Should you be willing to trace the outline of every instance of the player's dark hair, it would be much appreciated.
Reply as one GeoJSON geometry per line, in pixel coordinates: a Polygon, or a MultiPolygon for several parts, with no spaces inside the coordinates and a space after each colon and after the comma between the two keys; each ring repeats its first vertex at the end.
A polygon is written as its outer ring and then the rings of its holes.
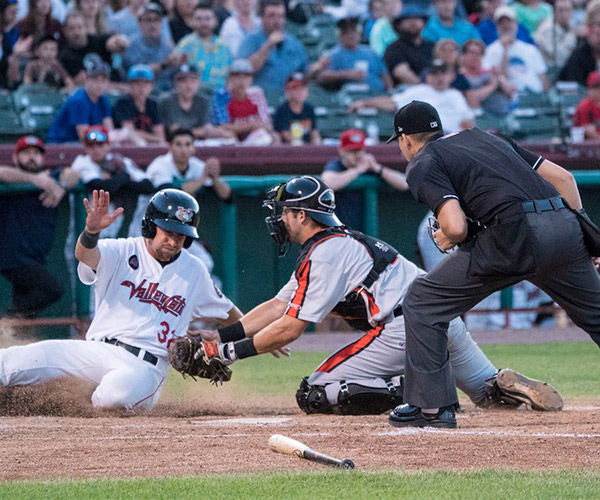
{"type": "Polygon", "coordinates": [[[176,137],[181,136],[187,136],[191,137],[192,141],[194,140],[194,135],[192,130],[187,128],[178,128],[168,134],[168,138],[167,139],[169,143],[172,143],[175,139],[176,137]]]}
{"type": "Polygon", "coordinates": [[[285,7],[283,0],[261,0],[259,6],[259,10],[258,12],[259,16],[262,16],[268,6],[283,6],[285,7]]]}

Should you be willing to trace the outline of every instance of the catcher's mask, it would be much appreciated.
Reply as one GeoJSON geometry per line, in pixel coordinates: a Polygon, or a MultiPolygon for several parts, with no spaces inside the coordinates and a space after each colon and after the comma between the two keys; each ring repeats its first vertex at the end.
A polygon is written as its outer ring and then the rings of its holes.
{"type": "Polygon", "coordinates": [[[265,221],[272,237],[279,246],[279,256],[285,256],[290,244],[289,235],[281,218],[284,207],[299,210],[304,210],[310,218],[325,226],[334,227],[342,226],[341,222],[335,214],[335,197],[333,190],[316,178],[309,176],[300,176],[275,186],[269,190],[263,203],[263,207],[269,208],[272,212],[271,216],[266,217],[265,221]]]}
{"type": "Polygon", "coordinates": [[[187,235],[184,245],[185,249],[190,247],[194,239],[198,238],[197,226],[199,221],[199,206],[196,200],[190,195],[182,191],[175,189],[164,189],[152,196],[146,210],[145,215],[142,221],[142,236],[151,239],[155,238],[157,226],[166,231],[174,232],[180,234],[187,235]]]}

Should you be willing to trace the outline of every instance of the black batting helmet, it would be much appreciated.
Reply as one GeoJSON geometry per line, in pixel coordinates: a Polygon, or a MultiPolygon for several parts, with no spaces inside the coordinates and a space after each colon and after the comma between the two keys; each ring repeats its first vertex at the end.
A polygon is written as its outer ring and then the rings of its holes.
{"type": "Polygon", "coordinates": [[[262,206],[272,209],[272,215],[264,219],[271,235],[279,245],[280,256],[285,255],[289,246],[289,236],[281,219],[281,214],[284,207],[305,211],[310,218],[325,226],[338,227],[343,225],[335,214],[335,196],[333,190],[317,178],[310,176],[300,176],[275,186],[268,191],[262,206]]]}
{"type": "Polygon", "coordinates": [[[182,234],[187,236],[184,246],[186,249],[190,246],[193,240],[198,238],[197,226],[199,221],[199,206],[196,200],[190,195],[182,191],[175,189],[164,189],[153,195],[147,207],[145,215],[142,221],[142,237],[153,239],[156,234],[156,226],[166,231],[182,234]]]}

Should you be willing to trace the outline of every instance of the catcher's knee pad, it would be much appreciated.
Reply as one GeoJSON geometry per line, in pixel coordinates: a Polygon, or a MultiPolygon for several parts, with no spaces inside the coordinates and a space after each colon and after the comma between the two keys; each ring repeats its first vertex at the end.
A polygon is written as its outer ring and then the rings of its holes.
{"type": "Polygon", "coordinates": [[[337,414],[346,415],[372,415],[384,413],[403,403],[403,378],[399,376],[388,379],[382,379],[366,380],[361,383],[355,382],[347,383],[342,380],[339,384],[338,404],[333,405],[333,412],[337,414]]]}
{"type": "Polygon", "coordinates": [[[313,386],[308,383],[308,377],[304,377],[301,382],[300,387],[296,393],[296,401],[301,410],[308,414],[317,413],[323,413],[328,414],[332,413],[332,407],[327,398],[325,390],[323,386],[313,386]]]}

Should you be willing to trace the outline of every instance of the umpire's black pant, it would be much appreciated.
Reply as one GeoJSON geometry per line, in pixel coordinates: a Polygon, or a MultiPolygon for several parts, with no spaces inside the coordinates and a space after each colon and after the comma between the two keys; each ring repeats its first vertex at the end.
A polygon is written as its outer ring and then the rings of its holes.
{"type": "Polygon", "coordinates": [[[466,312],[493,292],[527,279],[551,296],[567,313],[574,323],[583,329],[600,345],[600,278],[585,247],[579,223],[574,214],[567,209],[517,214],[520,234],[514,232],[515,223],[499,224],[483,238],[481,232],[477,238],[450,255],[429,273],[414,281],[403,303],[406,326],[406,365],[404,402],[423,408],[438,408],[458,402],[453,373],[450,366],[447,345],[447,330],[449,321],[466,312]],[[495,232],[496,243],[490,244],[489,236],[495,232]],[[507,256],[514,249],[515,253],[507,261],[507,256]]]}

